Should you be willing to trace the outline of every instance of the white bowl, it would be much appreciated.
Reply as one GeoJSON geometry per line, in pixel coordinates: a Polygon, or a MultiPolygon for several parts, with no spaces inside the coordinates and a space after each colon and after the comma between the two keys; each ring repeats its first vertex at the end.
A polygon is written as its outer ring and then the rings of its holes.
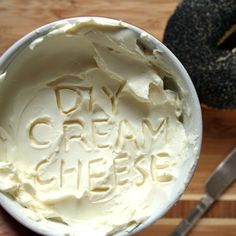
{"type": "MultiPolygon", "coordinates": [[[[187,92],[184,96],[185,105],[189,107],[191,115],[184,118],[185,122],[184,123],[187,133],[194,133],[197,137],[194,156],[189,153],[189,157],[185,163],[184,162],[183,170],[180,174],[180,180],[183,181],[183,187],[180,191],[176,193],[168,207],[163,212],[157,211],[153,211],[152,215],[147,220],[141,224],[130,233],[124,231],[116,235],[132,235],[140,231],[154,223],[154,222],[160,218],[174,205],[186,188],[194,172],[198,159],[201,147],[202,135],[202,122],[201,111],[199,101],[194,87],[188,74],[182,65],[172,52],[167,49],[161,42],[141,29],[127,23],[123,23],[125,26],[139,34],[146,33],[149,37],[148,43],[151,48],[158,48],[162,53],[167,63],[175,75],[177,83],[187,92]]],[[[0,58],[0,74],[6,70],[8,66],[21,51],[37,38],[46,34],[59,25],[70,21],[71,23],[88,21],[93,19],[104,24],[108,24],[117,23],[118,21],[113,19],[97,17],[78,17],[74,18],[66,19],[48,24],[39,28],[28,34],[19,40],[6,51],[0,58]]],[[[8,195],[0,193],[0,204],[9,214],[22,224],[35,232],[44,235],[64,235],[69,232],[67,226],[57,223],[49,221],[46,228],[45,226],[45,222],[36,221],[29,218],[23,213],[22,206],[20,205],[8,195]]]]}

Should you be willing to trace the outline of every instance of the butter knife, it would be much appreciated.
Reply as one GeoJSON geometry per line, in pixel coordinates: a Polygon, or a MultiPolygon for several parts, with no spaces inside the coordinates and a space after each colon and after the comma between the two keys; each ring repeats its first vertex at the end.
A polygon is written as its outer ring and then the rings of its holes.
{"type": "Polygon", "coordinates": [[[221,195],[234,180],[236,180],[236,146],[231,153],[221,162],[208,179],[205,185],[205,194],[189,215],[184,219],[182,221],[170,235],[171,236],[185,236],[197,222],[200,218],[209,208],[221,195]]]}

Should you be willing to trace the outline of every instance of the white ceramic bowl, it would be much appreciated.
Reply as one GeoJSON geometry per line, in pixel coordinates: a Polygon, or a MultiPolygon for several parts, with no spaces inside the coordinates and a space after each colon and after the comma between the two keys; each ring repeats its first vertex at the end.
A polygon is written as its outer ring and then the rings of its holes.
{"type": "MultiPolygon", "coordinates": [[[[129,24],[124,23],[125,26],[139,34],[144,33],[149,35],[149,44],[151,48],[157,48],[161,50],[169,67],[175,75],[178,84],[187,92],[184,96],[184,100],[186,104],[190,109],[191,115],[184,118],[185,122],[184,123],[187,133],[191,133],[194,131],[197,136],[197,140],[195,150],[196,155],[192,156],[189,152],[189,158],[185,163],[179,180],[183,181],[183,189],[176,193],[168,207],[163,212],[157,211],[153,211],[152,215],[147,220],[141,224],[130,233],[124,232],[119,233],[118,235],[132,235],[140,231],[149,226],[164,215],[174,204],[179,198],[187,186],[194,172],[198,159],[201,146],[202,134],[202,122],[201,111],[199,101],[194,87],[189,76],[183,66],[170,50],[168,50],[161,42],[141,29],[129,24]]],[[[37,29],[20,39],[3,54],[0,59],[0,74],[7,70],[8,66],[21,51],[37,38],[46,34],[56,27],[58,27],[58,24],[62,24],[69,21],[70,23],[88,21],[93,19],[104,24],[108,24],[117,23],[118,21],[113,19],[97,17],[79,17],[75,18],[72,18],[59,21],[48,24],[37,29]]],[[[64,235],[69,232],[67,226],[52,222],[48,222],[47,227],[39,221],[38,222],[28,218],[23,212],[22,207],[18,203],[8,196],[0,192],[0,204],[7,212],[23,225],[36,232],[43,235],[64,235]]]]}

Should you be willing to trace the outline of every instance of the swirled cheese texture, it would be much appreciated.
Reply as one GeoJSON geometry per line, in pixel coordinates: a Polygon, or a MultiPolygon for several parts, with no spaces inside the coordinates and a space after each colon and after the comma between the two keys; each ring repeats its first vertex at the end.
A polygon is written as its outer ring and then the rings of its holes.
{"type": "Polygon", "coordinates": [[[9,194],[20,204],[34,213],[40,218],[59,222],[76,229],[77,235],[110,235],[126,230],[130,231],[145,220],[155,211],[164,211],[172,199],[172,194],[185,186],[175,186],[182,166],[186,159],[187,154],[192,147],[183,124],[183,100],[179,90],[167,85],[174,78],[161,62],[161,57],[149,50],[142,42],[142,37],[128,28],[121,25],[104,25],[93,22],[69,23],[54,30],[32,42],[9,66],[3,83],[4,91],[0,91],[3,97],[8,92],[8,99],[0,102],[1,115],[0,120],[0,191],[9,194]]]}

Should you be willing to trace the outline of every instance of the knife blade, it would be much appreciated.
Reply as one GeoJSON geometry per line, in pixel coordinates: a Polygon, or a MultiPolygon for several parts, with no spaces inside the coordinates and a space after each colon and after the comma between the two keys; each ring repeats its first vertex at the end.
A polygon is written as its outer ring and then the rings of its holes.
{"type": "Polygon", "coordinates": [[[217,167],[210,176],[206,182],[205,187],[205,194],[189,215],[184,219],[181,222],[176,228],[169,236],[185,236],[197,222],[200,218],[209,208],[224,192],[232,183],[232,182],[236,180],[236,146],[221,163],[217,167]]]}

